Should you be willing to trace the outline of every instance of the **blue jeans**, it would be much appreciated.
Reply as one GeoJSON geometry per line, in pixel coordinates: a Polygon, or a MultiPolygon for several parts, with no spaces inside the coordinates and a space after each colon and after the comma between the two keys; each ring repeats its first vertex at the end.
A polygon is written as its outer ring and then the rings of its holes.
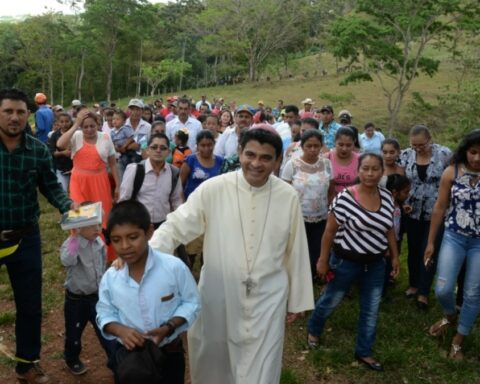
{"type": "MultiPolygon", "coordinates": [[[[37,227],[34,232],[28,236],[24,236],[17,250],[11,255],[0,259],[0,265],[5,264],[7,269],[14,296],[16,311],[15,331],[16,341],[16,357],[27,362],[17,362],[16,371],[21,374],[29,370],[33,363],[40,359],[41,341],[42,301],[42,269],[41,246],[40,235],[37,227]]],[[[0,246],[5,246],[12,245],[0,242],[0,246]]]]}
{"type": "Polygon", "coordinates": [[[351,287],[353,283],[358,282],[360,291],[360,311],[358,323],[357,337],[355,353],[361,357],[371,356],[373,345],[375,341],[378,312],[383,290],[385,267],[385,259],[376,262],[365,264],[353,262],[337,257],[333,251],[330,258],[330,268],[335,274],[334,279],[328,283],[325,293],[320,298],[317,302],[314,310],[308,322],[308,330],[309,334],[318,337],[322,334],[326,321],[351,287]]]}
{"type": "Polygon", "coordinates": [[[471,330],[480,311],[480,238],[468,237],[446,229],[444,234],[439,256],[437,271],[437,278],[435,290],[437,298],[443,309],[445,315],[454,315],[456,311],[455,306],[456,302],[454,292],[458,276],[464,262],[466,262],[466,268],[463,292],[463,302],[460,312],[457,331],[463,335],[468,335],[471,330]]]}
{"type": "Polygon", "coordinates": [[[111,359],[114,352],[115,340],[108,340],[104,338],[100,331],[96,322],[96,305],[98,301],[98,295],[94,294],[90,295],[77,295],[73,294],[67,290],[65,293],[64,314],[65,318],[65,332],[64,355],[66,362],[70,363],[74,363],[78,361],[82,348],[81,337],[88,322],[91,323],[98,338],[107,355],[107,366],[111,367],[111,359]]]}

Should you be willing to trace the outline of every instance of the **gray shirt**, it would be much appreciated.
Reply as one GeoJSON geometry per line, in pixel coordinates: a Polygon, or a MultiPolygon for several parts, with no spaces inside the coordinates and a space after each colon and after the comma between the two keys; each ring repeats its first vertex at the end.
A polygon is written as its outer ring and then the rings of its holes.
{"type": "Polygon", "coordinates": [[[60,257],[62,265],[66,266],[67,275],[64,287],[72,293],[80,295],[88,295],[98,292],[100,281],[106,269],[106,255],[105,244],[99,236],[91,242],[83,237],[79,236],[70,236],[62,245],[60,251],[60,257]]]}

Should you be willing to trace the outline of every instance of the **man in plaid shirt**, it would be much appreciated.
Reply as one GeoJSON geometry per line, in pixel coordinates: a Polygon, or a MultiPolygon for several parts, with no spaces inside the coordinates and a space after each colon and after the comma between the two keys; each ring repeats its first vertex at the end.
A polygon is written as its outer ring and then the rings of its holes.
{"type": "Polygon", "coordinates": [[[6,265],[14,294],[16,309],[16,341],[17,377],[21,383],[48,383],[48,377],[43,373],[38,364],[41,345],[41,318],[42,314],[41,301],[42,277],[41,244],[38,223],[40,212],[37,193],[37,187],[49,202],[63,213],[73,208],[73,204],[62,189],[53,170],[52,158],[46,145],[25,132],[29,112],[27,106],[28,97],[24,92],[14,89],[0,90],[0,266],[6,265]]]}

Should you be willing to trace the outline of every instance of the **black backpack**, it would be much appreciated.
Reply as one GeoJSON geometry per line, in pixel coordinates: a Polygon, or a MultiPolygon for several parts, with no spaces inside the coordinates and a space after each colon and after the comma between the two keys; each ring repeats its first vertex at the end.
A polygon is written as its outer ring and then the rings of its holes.
{"type": "MultiPolygon", "coordinates": [[[[141,162],[137,164],[136,169],[132,192],[130,200],[135,200],[142,185],[145,177],[145,161],[141,161],[141,162]]],[[[171,181],[172,187],[169,196],[169,201],[172,196],[178,182],[180,172],[178,168],[168,163],[167,163],[170,167],[171,170],[172,182],[171,181]]]]}

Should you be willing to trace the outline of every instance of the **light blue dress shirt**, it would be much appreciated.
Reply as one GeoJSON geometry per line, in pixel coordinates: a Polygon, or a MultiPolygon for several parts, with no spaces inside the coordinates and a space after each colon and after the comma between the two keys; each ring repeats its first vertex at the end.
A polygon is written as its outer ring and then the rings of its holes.
{"type": "Polygon", "coordinates": [[[149,247],[149,251],[142,280],[138,283],[129,276],[128,264],[118,271],[112,267],[103,275],[99,291],[99,300],[97,304],[97,323],[105,338],[112,340],[117,337],[104,332],[103,328],[109,323],[116,322],[144,333],[156,328],[173,317],[181,317],[186,319],[186,323],[176,329],[170,337],[164,339],[160,345],[168,344],[181,333],[189,328],[195,320],[200,309],[200,298],[195,281],[190,271],[181,260],[176,257],[156,251],[149,247]]]}
{"type": "Polygon", "coordinates": [[[370,138],[364,133],[362,133],[359,137],[360,144],[363,152],[368,153],[375,153],[380,155],[382,154],[381,149],[381,145],[385,138],[383,134],[381,132],[375,131],[372,137],[370,138]]]}

